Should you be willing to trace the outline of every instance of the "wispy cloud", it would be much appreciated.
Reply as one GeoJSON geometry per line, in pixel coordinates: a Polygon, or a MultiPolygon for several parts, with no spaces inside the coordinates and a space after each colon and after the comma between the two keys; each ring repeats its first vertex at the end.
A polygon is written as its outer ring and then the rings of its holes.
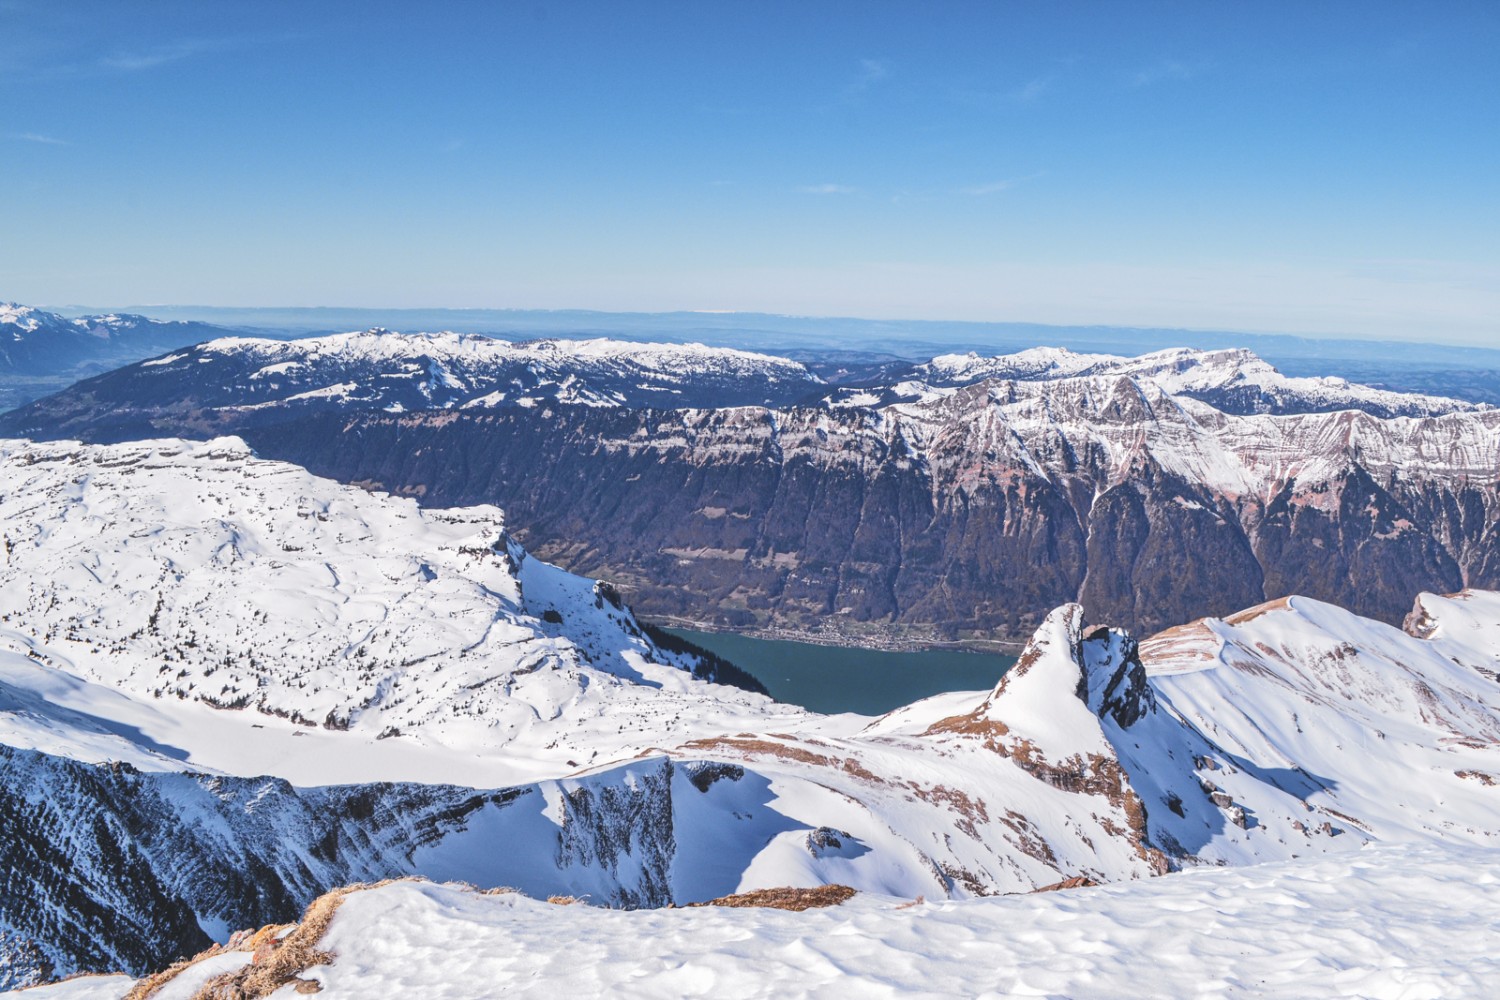
{"type": "Polygon", "coordinates": [[[1006,96],[1014,103],[1030,103],[1040,98],[1051,89],[1056,80],[1056,76],[1046,76],[1032,79],[1021,86],[1009,92],[1006,96]]]}
{"type": "Polygon", "coordinates": [[[1019,185],[1043,176],[1045,172],[1040,171],[1020,177],[1002,179],[968,186],[958,189],[961,194],[977,197],[983,197],[1007,191],[1019,185]]]}
{"type": "Polygon", "coordinates": [[[859,59],[858,70],[853,77],[839,92],[834,101],[815,109],[824,112],[859,104],[871,90],[890,76],[890,66],[886,61],[872,58],[859,59]]]}
{"type": "Polygon", "coordinates": [[[854,92],[863,92],[889,76],[889,66],[885,61],[867,58],[860,60],[859,74],[846,90],[854,92]]]}
{"type": "Polygon", "coordinates": [[[1165,82],[1190,80],[1201,72],[1202,66],[1182,62],[1178,60],[1168,59],[1137,71],[1130,78],[1130,86],[1135,87],[1143,87],[1165,82]]]}
{"type": "Polygon", "coordinates": [[[983,107],[1001,107],[1032,104],[1042,98],[1053,89],[1058,79],[1057,75],[1053,74],[1031,79],[1015,87],[1004,90],[958,90],[951,93],[952,100],[963,105],[983,107]]]}
{"type": "Polygon", "coordinates": [[[53,145],[70,145],[69,141],[43,134],[27,132],[7,133],[3,136],[10,140],[23,141],[40,144],[53,145]]]}
{"type": "Polygon", "coordinates": [[[224,47],[224,43],[198,39],[187,39],[143,51],[119,52],[99,60],[100,67],[116,71],[131,72],[146,70],[186,59],[216,49],[224,47]]]}
{"type": "Polygon", "coordinates": [[[851,186],[832,183],[807,185],[797,188],[798,193],[817,195],[847,195],[855,193],[857,189],[851,186]]]}

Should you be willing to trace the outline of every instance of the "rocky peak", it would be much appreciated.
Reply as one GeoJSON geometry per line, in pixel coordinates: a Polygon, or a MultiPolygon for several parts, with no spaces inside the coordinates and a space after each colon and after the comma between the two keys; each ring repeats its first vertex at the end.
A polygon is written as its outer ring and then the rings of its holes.
{"type": "Polygon", "coordinates": [[[1146,715],[1155,711],[1156,702],[1140,657],[1137,640],[1121,630],[1102,627],[1092,632],[1082,644],[1082,659],[1086,688],[1085,698],[1091,710],[1101,718],[1110,718],[1122,729],[1128,729],[1146,715]]]}
{"type": "Polygon", "coordinates": [[[1081,660],[1083,608],[1077,603],[1062,605],[1049,613],[1025,646],[1015,665],[1002,677],[984,703],[984,711],[990,715],[1022,702],[1048,703],[1061,692],[1070,691],[1086,699],[1087,688],[1081,660]]]}

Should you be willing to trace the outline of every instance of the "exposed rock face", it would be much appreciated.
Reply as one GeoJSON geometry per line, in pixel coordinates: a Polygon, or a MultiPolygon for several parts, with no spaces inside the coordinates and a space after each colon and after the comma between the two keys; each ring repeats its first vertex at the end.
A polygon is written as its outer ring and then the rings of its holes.
{"type": "MultiPolygon", "coordinates": [[[[939,403],[904,410],[644,411],[566,407],[438,414],[317,416],[279,426],[239,428],[256,449],[332,477],[416,496],[425,504],[502,503],[531,550],[574,571],[616,579],[638,611],[744,627],[765,624],[809,631],[847,625],[898,626],[922,635],[983,634],[1021,640],[1051,606],[1081,600],[1091,617],[1145,632],[1297,592],[1399,622],[1417,592],[1500,585],[1499,413],[1388,421],[1351,413],[1236,418],[1144,393],[1132,383],[968,389],[939,403]]],[[[238,427],[232,413],[168,422],[185,431],[238,427]]]]}
{"type": "Polygon", "coordinates": [[[139,974],[201,950],[230,930],[292,920],[313,898],[339,885],[417,873],[448,874],[440,849],[455,843],[470,851],[494,851],[494,836],[507,828],[524,831],[527,803],[551,799],[562,820],[555,828],[555,863],[530,873],[533,892],[568,892],[579,884],[568,872],[597,872],[584,880],[602,905],[658,907],[672,901],[672,763],[664,759],[564,789],[551,783],[493,791],[401,783],[298,789],[279,779],[142,772],[128,765],[95,765],[0,745],[0,941],[24,944],[29,955],[0,963],[0,990],[77,970],[124,970],[139,974]],[[475,844],[469,825],[486,812],[484,844],[475,844]]]}
{"type": "Polygon", "coordinates": [[[1330,381],[1286,379],[1246,352],[1162,352],[1133,360],[1044,350],[999,358],[939,357],[883,391],[852,390],[817,406],[788,406],[823,387],[805,367],[761,355],[603,342],[512,345],[475,338],[357,334],[291,344],[226,340],[111,373],[0,419],[0,432],[113,441],[142,436],[242,434],[260,454],[301,463],[323,475],[417,497],[426,505],[503,504],[531,549],[573,571],[615,579],[646,615],[874,638],[978,636],[1021,642],[1053,606],[1078,600],[1094,619],[1143,633],[1297,592],[1396,623],[1418,592],[1500,585],[1500,411],[1330,381]]]}

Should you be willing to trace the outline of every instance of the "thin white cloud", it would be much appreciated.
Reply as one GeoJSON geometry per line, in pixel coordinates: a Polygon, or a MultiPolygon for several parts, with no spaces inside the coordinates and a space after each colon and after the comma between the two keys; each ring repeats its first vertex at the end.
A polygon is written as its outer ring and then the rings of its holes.
{"type": "Polygon", "coordinates": [[[881,60],[867,59],[860,60],[860,71],[854,85],[861,89],[865,89],[889,76],[889,67],[887,63],[881,60]]]}
{"type": "Polygon", "coordinates": [[[797,188],[798,193],[818,195],[848,195],[856,192],[856,188],[847,185],[830,183],[807,185],[797,188]]]}
{"type": "Polygon", "coordinates": [[[71,145],[68,141],[48,135],[28,132],[20,133],[6,133],[5,138],[13,140],[30,142],[39,144],[54,145],[71,145]]]}
{"type": "Polygon", "coordinates": [[[1058,79],[1056,74],[1033,78],[1009,90],[955,90],[950,93],[950,99],[959,104],[984,108],[994,108],[1030,104],[1039,100],[1052,90],[1058,79]]]}
{"type": "Polygon", "coordinates": [[[1056,78],[1052,76],[1034,78],[1016,89],[1008,93],[1007,97],[1014,103],[1030,103],[1040,98],[1051,89],[1056,78]]]}
{"type": "Polygon", "coordinates": [[[1134,87],[1143,87],[1163,82],[1190,80],[1198,74],[1201,68],[1176,60],[1169,59],[1138,71],[1130,77],[1130,85],[1134,87]]]}
{"type": "Polygon", "coordinates": [[[860,59],[858,70],[855,76],[842,90],[836,103],[830,107],[826,107],[820,110],[831,110],[835,107],[858,103],[872,88],[890,76],[890,67],[886,61],[870,58],[860,59]]]}
{"type": "Polygon", "coordinates": [[[1025,176],[1001,179],[989,182],[967,186],[959,189],[959,193],[976,197],[981,197],[1000,193],[1011,189],[1019,185],[1043,176],[1043,172],[1037,172],[1025,176]]]}
{"type": "Polygon", "coordinates": [[[98,61],[101,68],[125,72],[132,72],[146,70],[182,60],[216,48],[222,47],[222,43],[189,39],[141,52],[119,52],[98,61]]]}

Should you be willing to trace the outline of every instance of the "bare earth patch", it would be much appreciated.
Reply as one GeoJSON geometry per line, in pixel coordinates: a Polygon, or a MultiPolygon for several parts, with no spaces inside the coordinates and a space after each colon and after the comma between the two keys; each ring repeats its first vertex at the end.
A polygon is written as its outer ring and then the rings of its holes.
{"type": "Polygon", "coordinates": [[[731,895],[704,902],[686,904],[690,907],[714,906],[771,908],[798,912],[810,909],[840,905],[856,895],[856,890],[846,885],[832,884],[811,888],[797,888],[785,887],[766,889],[731,895]]]}

